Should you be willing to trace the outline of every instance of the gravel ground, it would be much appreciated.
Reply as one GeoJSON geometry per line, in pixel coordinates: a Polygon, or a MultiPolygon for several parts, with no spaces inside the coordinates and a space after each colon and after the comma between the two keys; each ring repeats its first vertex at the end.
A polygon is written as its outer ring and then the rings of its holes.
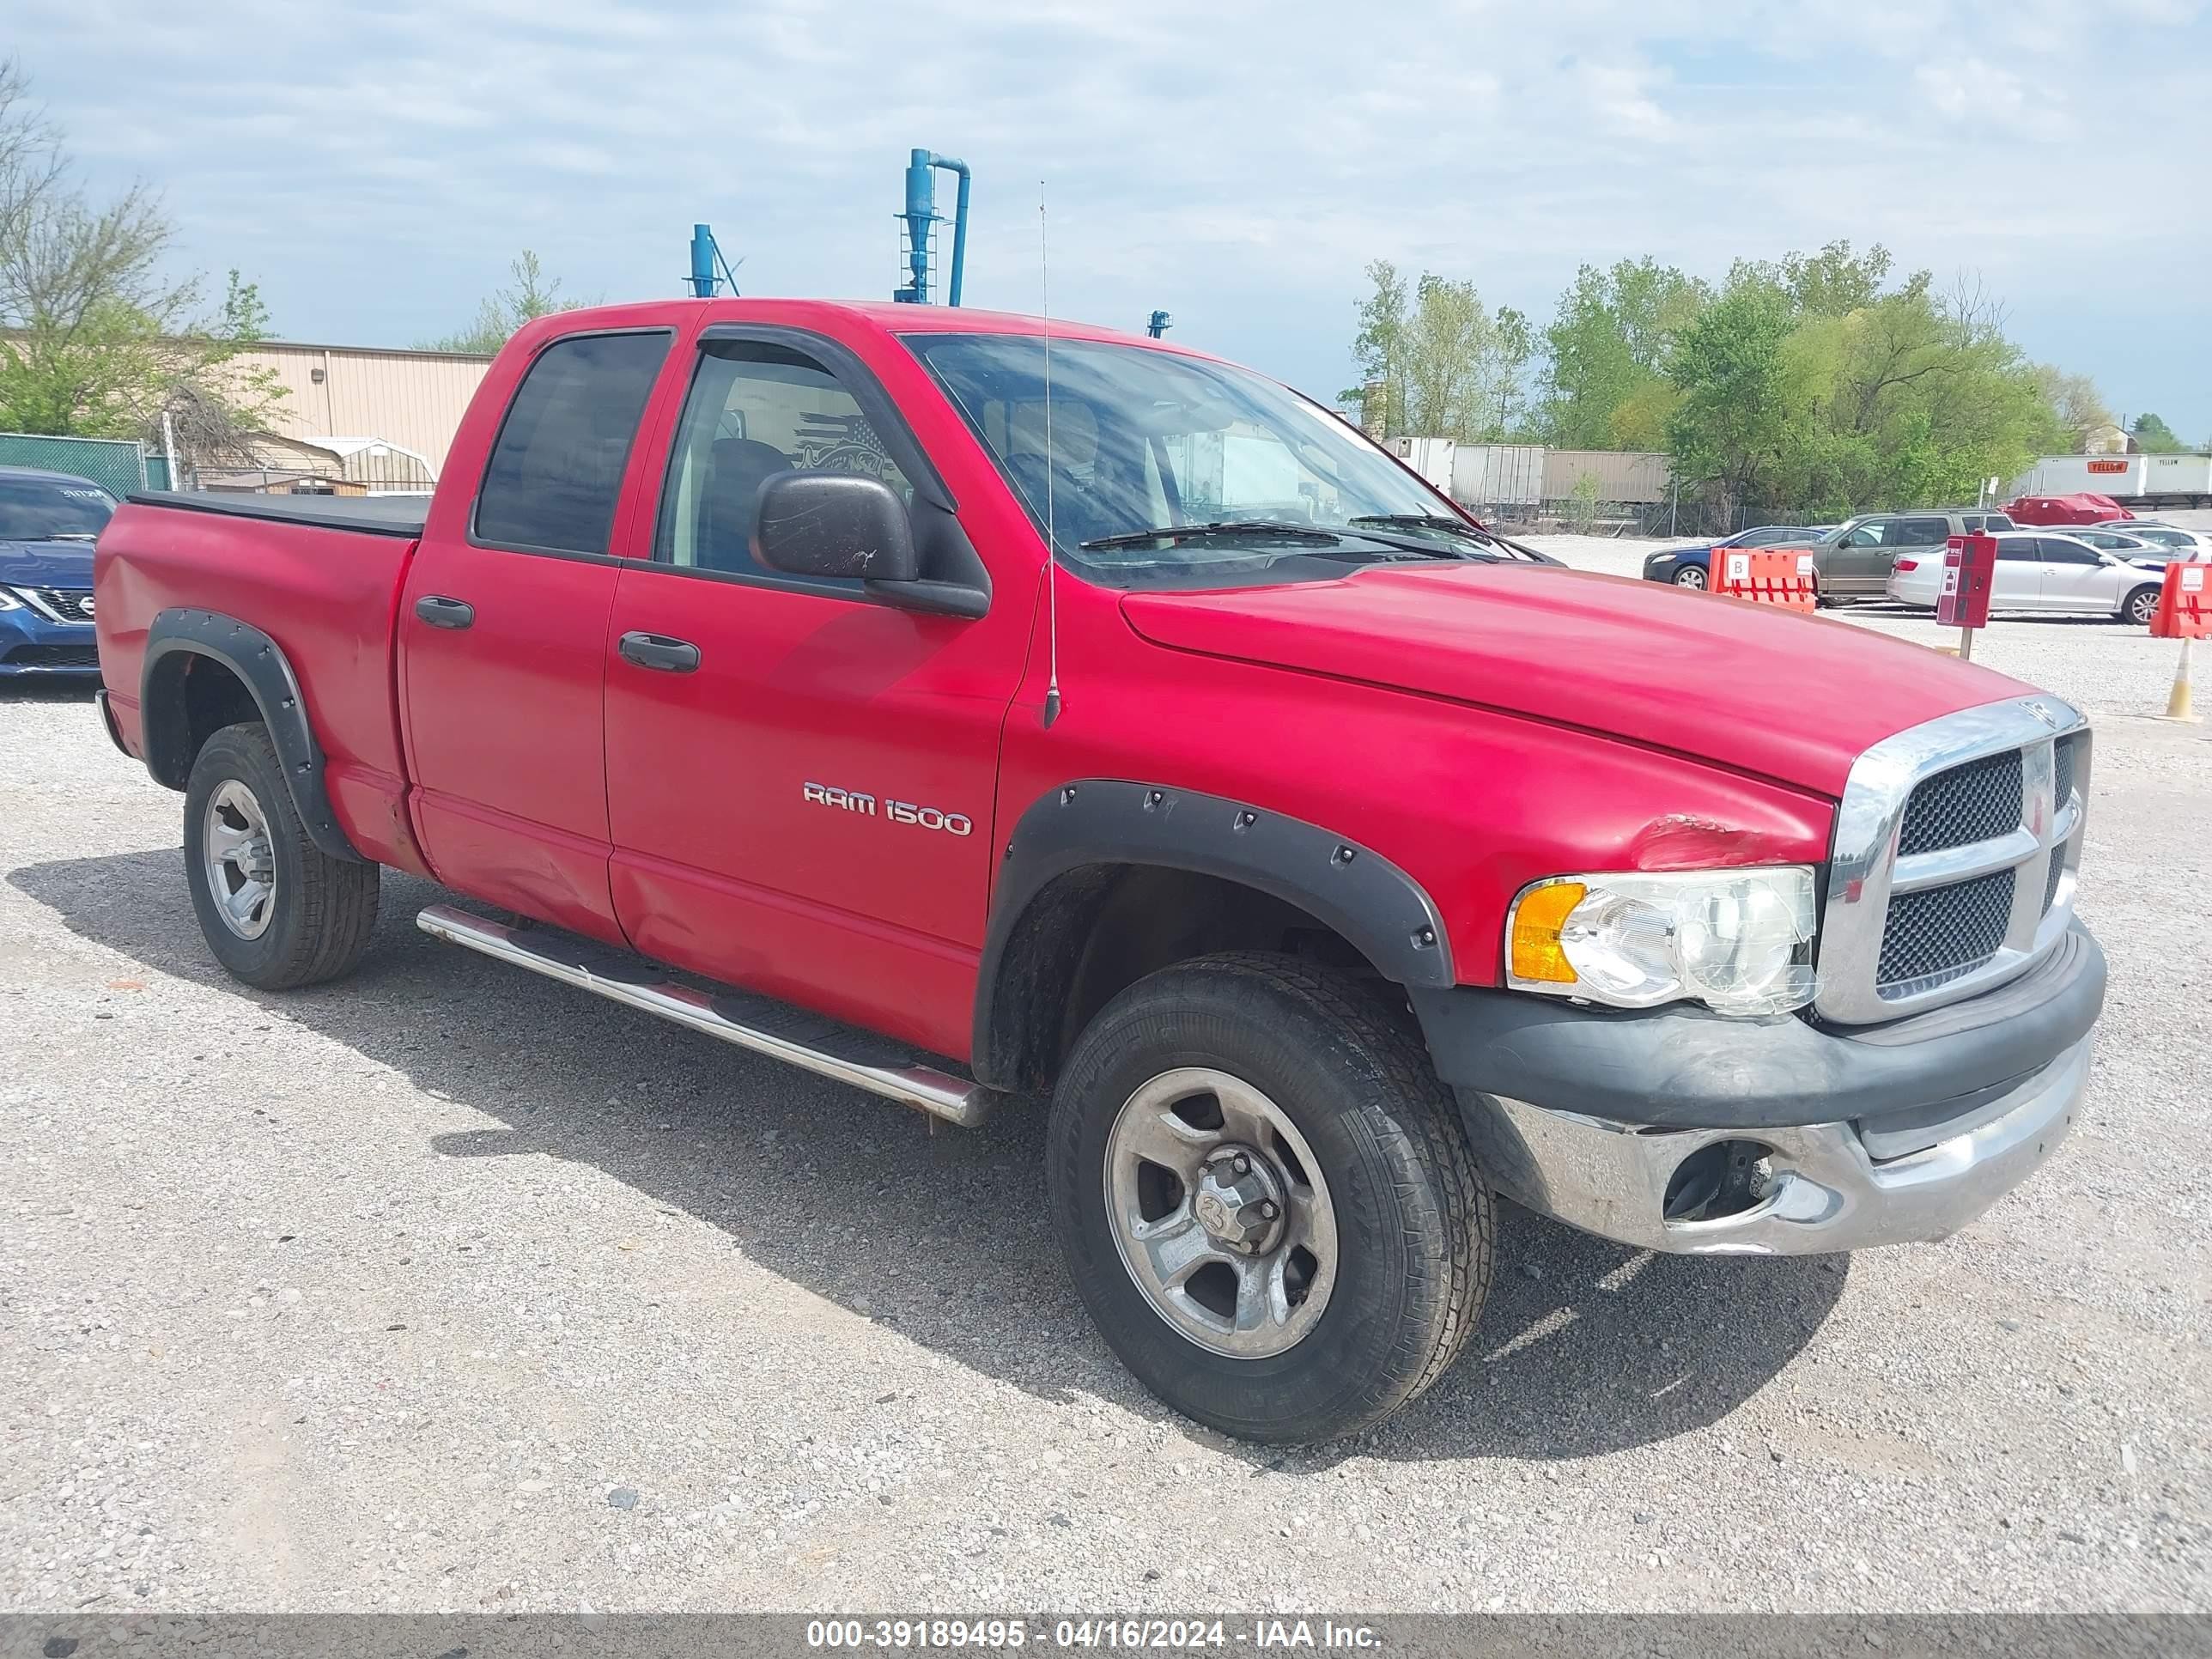
{"type": "MultiPolygon", "coordinates": [[[[2212,1377],[2206,1364],[2212,1026],[2203,1018],[2212,743],[2145,716],[2162,708],[2174,647],[2106,623],[2000,622],[1977,656],[2088,705],[2101,726],[2081,908],[2110,950],[2114,975],[2093,1098],[2066,1152],[1978,1224],[1945,1243],[1832,1260],[1706,1262],[1631,1253],[1509,1209],[1498,1284],[1468,1355],[1421,1403],[1359,1443],[1285,1453],[1240,1447],[1167,1414],[1131,1382],[1087,1325],[1048,1236],[1033,1115],[968,1135],[431,941],[411,921],[437,889],[387,876],[378,946],[351,981],[285,997],[254,994],[219,975],[198,938],[179,872],[178,800],[108,748],[82,695],[0,692],[0,1156],[8,1170],[0,1328],[0,1609],[219,1610],[936,1607],[2191,1609],[2212,1607],[2212,1377]]],[[[1643,546],[1560,541],[1575,562],[1632,570],[1643,546]]],[[[1929,641],[1933,624],[1862,611],[1850,622],[1929,641]]]]}

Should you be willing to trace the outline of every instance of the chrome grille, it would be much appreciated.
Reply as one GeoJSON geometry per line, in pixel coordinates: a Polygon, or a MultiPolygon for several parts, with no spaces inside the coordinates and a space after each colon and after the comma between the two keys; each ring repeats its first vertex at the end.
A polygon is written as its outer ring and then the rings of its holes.
{"type": "Polygon", "coordinates": [[[2087,747],[2087,736],[2084,733],[2061,738],[2054,745],[2054,779],[2053,793],[2054,805],[2062,808],[2074,793],[2076,750],[2087,747]]]}
{"type": "Polygon", "coordinates": [[[2004,940],[2013,906],[2017,871],[2009,868],[1965,881],[1900,895],[1893,899],[1887,915],[1876,973],[1876,984],[1883,988],[1937,984],[1988,962],[2004,940]]]}
{"type": "Polygon", "coordinates": [[[1972,708],[1899,733],[1869,750],[1855,763],[1838,807],[1818,953],[1818,1014],[1844,1024],[1866,1024],[1895,1018],[1987,989],[2023,971],[2060,939],[2070,924],[2071,889],[2065,874],[2077,860],[2091,754],[2088,730],[2079,712],[2056,698],[2039,696],[1972,708]]]}
{"type": "Polygon", "coordinates": [[[2021,758],[2017,750],[1989,756],[1932,776],[1912,790],[1901,827],[1898,851],[1900,857],[1955,848],[2001,836],[2020,826],[2022,809],[2021,758]]]}
{"type": "Polygon", "coordinates": [[[91,591],[48,586],[17,587],[15,592],[52,621],[89,624],[94,621],[93,594],[91,591]]]}

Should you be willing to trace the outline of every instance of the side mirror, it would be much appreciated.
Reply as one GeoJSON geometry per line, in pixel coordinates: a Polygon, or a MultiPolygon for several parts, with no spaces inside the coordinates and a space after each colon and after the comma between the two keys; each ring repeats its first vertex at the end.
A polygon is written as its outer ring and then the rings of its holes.
{"type": "Polygon", "coordinates": [[[886,483],[865,475],[803,471],[772,475],[760,489],[751,550],[759,565],[788,574],[826,578],[860,578],[870,581],[907,582],[917,580],[920,564],[908,507],[886,483]]]}

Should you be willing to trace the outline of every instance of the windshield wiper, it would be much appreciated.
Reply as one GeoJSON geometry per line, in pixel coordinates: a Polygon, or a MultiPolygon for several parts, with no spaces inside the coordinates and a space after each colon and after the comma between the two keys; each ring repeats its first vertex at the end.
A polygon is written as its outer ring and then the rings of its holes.
{"type": "Polygon", "coordinates": [[[1334,532],[1277,520],[1220,520],[1127,532],[1089,539],[1078,544],[1083,550],[1097,550],[1159,542],[1231,536],[1259,537],[1334,546],[1340,539],[1334,532]]]}
{"type": "Polygon", "coordinates": [[[1354,516],[1345,521],[1351,526],[1372,526],[1388,527],[1434,528],[1462,535],[1473,539],[1488,540],[1487,534],[1462,520],[1442,514],[1369,514],[1354,516]]]}
{"type": "Polygon", "coordinates": [[[80,541],[91,542],[96,539],[95,532],[57,532],[52,535],[38,539],[52,541],[80,541]]]}

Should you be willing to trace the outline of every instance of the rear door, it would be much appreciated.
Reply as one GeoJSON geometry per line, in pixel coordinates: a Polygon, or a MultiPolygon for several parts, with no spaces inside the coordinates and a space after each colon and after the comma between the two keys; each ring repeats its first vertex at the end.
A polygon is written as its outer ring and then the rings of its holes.
{"type": "Polygon", "coordinates": [[[2043,570],[2036,538],[2014,535],[1999,537],[1992,581],[1991,611],[2032,611],[2042,608],[2043,570]]]}
{"type": "Polygon", "coordinates": [[[606,631],[617,577],[617,531],[641,416],[672,343],[668,328],[572,334],[550,339],[528,363],[491,443],[473,502],[435,504],[403,594],[398,622],[400,684],[416,823],[432,869],[441,881],[474,896],[609,940],[619,939],[606,879],[609,841],[603,714],[606,631]]]}
{"type": "Polygon", "coordinates": [[[1884,586],[1898,556],[1903,556],[1942,561],[1953,531],[1950,519],[1937,515],[1911,515],[1892,520],[1875,563],[1878,586],[1884,586]]]}

